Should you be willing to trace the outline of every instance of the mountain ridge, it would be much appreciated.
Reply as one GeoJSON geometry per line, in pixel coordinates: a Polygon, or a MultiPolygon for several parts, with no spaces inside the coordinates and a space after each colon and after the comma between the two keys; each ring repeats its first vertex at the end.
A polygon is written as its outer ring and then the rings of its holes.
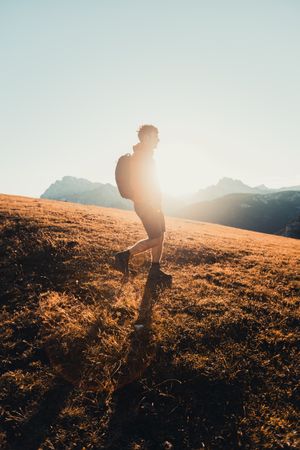
{"type": "Polygon", "coordinates": [[[277,189],[275,188],[269,188],[263,184],[256,186],[252,187],[244,183],[240,180],[227,177],[224,177],[219,180],[217,184],[209,186],[198,191],[193,196],[193,202],[204,200],[212,200],[219,197],[232,193],[253,193],[262,194],[279,192],[285,190],[295,190],[300,191],[300,185],[291,186],[290,188],[282,187],[277,189]]]}
{"type": "MultiPolygon", "coordinates": [[[[300,190],[300,185],[278,188],[278,189],[266,187],[264,184],[253,187],[248,186],[240,180],[229,178],[231,177],[223,177],[218,182],[218,183],[199,190],[195,193],[185,196],[185,202],[194,203],[201,198],[204,197],[205,200],[209,200],[215,198],[231,193],[240,193],[244,192],[255,193],[279,192],[285,190],[300,190]]],[[[86,179],[69,176],[64,176],[61,180],[57,180],[48,187],[43,194],[41,194],[40,198],[64,199],[65,194],[81,194],[97,188],[101,189],[105,186],[110,186],[118,192],[116,186],[110,183],[92,182],[86,179]]],[[[172,196],[173,199],[180,199],[180,196],[172,196]]]]}
{"type": "MultiPolygon", "coordinates": [[[[177,215],[181,217],[186,217],[191,219],[215,223],[267,233],[289,235],[287,228],[288,223],[295,220],[300,212],[300,191],[279,191],[279,192],[264,194],[250,194],[246,193],[238,194],[228,194],[222,197],[209,201],[205,201],[186,206],[181,211],[177,211],[177,215]]],[[[291,237],[300,237],[300,231],[295,228],[291,237]]]]}
{"type": "MultiPolygon", "coordinates": [[[[184,217],[232,226],[269,233],[275,233],[296,238],[300,238],[300,231],[297,220],[297,215],[300,210],[300,199],[294,201],[294,192],[300,192],[300,186],[292,186],[290,191],[286,188],[270,189],[263,185],[251,188],[239,180],[223,177],[216,185],[210,186],[188,197],[182,198],[163,196],[163,209],[166,214],[174,216],[184,217]],[[245,211],[246,207],[242,195],[247,195],[248,206],[249,210],[245,211]],[[289,221],[294,221],[294,226],[288,225],[289,221]],[[225,204],[227,209],[223,209],[225,204]]],[[[87,204],[133,210],[132,202],[121,197],[116,186],[106,183],[93,183],[84,179],[78,179],[78,183],[75,177],[66,176],[52,184],[40,197],[45,198],[87,204]]]]}

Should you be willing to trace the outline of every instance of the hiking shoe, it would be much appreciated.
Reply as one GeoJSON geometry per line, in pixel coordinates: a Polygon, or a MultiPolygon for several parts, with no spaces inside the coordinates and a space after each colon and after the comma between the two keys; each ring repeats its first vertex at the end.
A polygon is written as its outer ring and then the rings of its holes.
{"type": "Polygon", "coordinates": [[[130,254],[128,250],[122,252],[118,252],[115,256],[115,268],[121,272],[126,275],[128,275],[129,271],[128,267],[130,254]]]}
{"type": "Polygon", "coordinates": [[[149,272],[149,279],[159,285],[166,287],[171,287],[172,285],[172,275],[166,273],[159,269],[153,269],[152,266],[149,272]]]}

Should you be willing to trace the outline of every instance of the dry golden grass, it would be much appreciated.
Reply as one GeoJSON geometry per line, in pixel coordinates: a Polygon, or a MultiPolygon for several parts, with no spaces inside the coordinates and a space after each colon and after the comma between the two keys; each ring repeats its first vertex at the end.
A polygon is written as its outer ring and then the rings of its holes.
{"type": "Polygon", "coordinates": [[[297,426],[297,383],[299,376],[300,242],[292,239],[211,224],[167,217],[164,268],[173,275],[173,289],[160,291],[147,283],[150,254],[135,256],[130,267],[138,273],[126,283],[112,267],[114,253],[144,237],[144,230],[134,212],[0,194],[0,281],[2,357],[0,387],[2,424],[0,439],[3,448],[42,449],[168,449],[263,449],[297,449],[300,444],[297,426]],[[144,322],[145,328],[137,332],[134,327],[135,322],[144,322]]]}

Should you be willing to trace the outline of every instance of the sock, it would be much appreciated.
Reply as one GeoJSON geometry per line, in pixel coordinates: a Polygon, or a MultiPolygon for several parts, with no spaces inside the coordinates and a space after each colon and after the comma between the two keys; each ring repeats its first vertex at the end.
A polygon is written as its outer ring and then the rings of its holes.
{"type": "Polygon", "coordinates": [[[160,268],[160,262],[152,262],[151,267],[153,269],[159,270],[160,268]]]}

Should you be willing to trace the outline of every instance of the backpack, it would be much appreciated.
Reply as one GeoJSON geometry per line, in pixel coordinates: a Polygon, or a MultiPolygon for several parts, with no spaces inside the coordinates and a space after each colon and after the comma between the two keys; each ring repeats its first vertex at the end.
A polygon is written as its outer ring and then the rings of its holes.
{"type": "Polygon", "coordinates": [[[130,153],[126,153],[119,158],[116,166],[115,173],[115,178],[120,195],[124,198],[128,199],[132,199],[133,191],[131,184],[131,160],[132,156],[130,153]]]}

